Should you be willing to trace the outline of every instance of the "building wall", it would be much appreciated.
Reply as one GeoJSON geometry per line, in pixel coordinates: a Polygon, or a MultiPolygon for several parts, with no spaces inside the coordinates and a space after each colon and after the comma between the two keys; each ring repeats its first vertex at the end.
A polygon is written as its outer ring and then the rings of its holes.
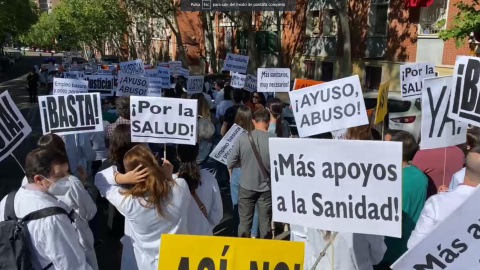
{"type": "MultiPolygon", "coordinates": [[[[470,55],[470,50],[468,42],[468,38],[465,38],[462,46],[456,49],[455,40],[449,40],[445,41],[444,46],[442,65],[454,65],[455,61],[457,55],[470,55]]],[[[463,2],[469,4],[473,2],[473,0],[450,0],[449,3],[448,11],[447,28],[451,26],[453,18],[460,11],[455,6],[456,3],[463,2]]]]}

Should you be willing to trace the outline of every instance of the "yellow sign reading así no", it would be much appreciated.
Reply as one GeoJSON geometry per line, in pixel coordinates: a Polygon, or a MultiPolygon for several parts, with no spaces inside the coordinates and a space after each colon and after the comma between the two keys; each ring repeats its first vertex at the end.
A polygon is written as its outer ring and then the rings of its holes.
{"type": "Polygon", "coordinates": [[[387,105],[388,103],[388,97],[389,81],[386,82],[380,85],[378,93],[375,120],[375,124],[377,124],[381,122],[385,117],[388,111],[387,105]]]}
{"type": "Polygon", "coordinates": [[[272,270],[276,269],[289,270],[299,270],[303,269],[304,252],[304,242],[242,238],[207,236],[178,235],[165,234],[161,236],[161,244],[160,248],[158,270],[195,270],[199,269],[206,270],[272,270]]]}

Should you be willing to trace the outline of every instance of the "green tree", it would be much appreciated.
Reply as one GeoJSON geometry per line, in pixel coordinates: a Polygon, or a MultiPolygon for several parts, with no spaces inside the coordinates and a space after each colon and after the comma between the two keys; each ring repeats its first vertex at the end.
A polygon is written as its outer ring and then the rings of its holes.
{"type": "Polygon", "coordinates": [[[38,19],[36,5],[34,1],[26,0],[0,0],[0,46],[6,41],[8,34],[15,39],[30,29],[31,25],[35,23],[38,19]]]}
{"type": "MultiPolygon", "coordinates": [[[[439,31],[439,36],[442,40],[455,39],[455,43],[458,48],[464,43],[465,38],[469,36],[471,32],[480,31],[480,4],[478,0],[472,0],[470,4],[468,4],[461,2],[454,4],[460,10],[454,17],[452,21],[452,25],[447,29],[439,31]]],[[[441,20],[436,24],[441,25],[445,24],[445,20],[441,20]]]]}

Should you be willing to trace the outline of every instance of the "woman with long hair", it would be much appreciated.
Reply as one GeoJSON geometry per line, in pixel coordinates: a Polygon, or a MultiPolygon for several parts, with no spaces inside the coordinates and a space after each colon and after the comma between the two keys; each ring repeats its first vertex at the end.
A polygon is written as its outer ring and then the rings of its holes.
{"type": "Polygon", "coordinates": [[[279,98],[270,98],[267,104],[267,109],[270,114],[270,118],[269,127],[268,131],[277,135],[277,137],[283,138],[287,138],[291,136],[291,131],[288,122],[284,120],[282,115],[283,111],[283,102],[279,98]]]}
{"type": "Polygon", "coordinates": [[[140,144],[135,146],[126,152],[122,162],[126,173],[123,175],[117,172],[117,167],[113,166],[98,173],[95,178],[95,182],[101,194],[120,211],[125,218],[125,235],[122,239],[123,248],[122,253],[122,269],[156,270],[158,266],[158,252],[160,244],[161,234],[187,234],[186,223],[188,205],[191,199],[188,186],[184,179],[180,178],[172,179],[173,167],[167,160],[163,159],[163,165],[159,165],[154,155],[148,147],[140,144]]]}
{"type": "Polygon", "coordinates": [[[254,106],[255,110],[254,108],[253,113],[258,110],[260,109],[264,109],[265,107],[266,102],[265,101],[265,96],[263,95],[264,94],[259,92],[255,92],[251,94],[251,102],[254,106]]]}
{"type": "Polygon", "coordinates": [[[219,223],[223,217],[223,206],[219,187],[215,176],[205,169],[199,169],[197,162],[197,158],[199,151],[199,145],[183,145],[179,144],[177,147],[177,154],[181,164],[179,171],[174,177],[179,177],[185,179],[189,188],[190,193],[192,197],[188,209],[188,215],[187,228],[189,234],[198,235],[213,235],[213,228],[219,223]]]}

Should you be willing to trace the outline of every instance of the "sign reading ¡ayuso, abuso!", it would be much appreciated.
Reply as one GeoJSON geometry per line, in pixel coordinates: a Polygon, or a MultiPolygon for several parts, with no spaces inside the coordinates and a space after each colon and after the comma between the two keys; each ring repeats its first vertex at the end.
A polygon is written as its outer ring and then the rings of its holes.
{"type": "Polygon", "coordinates": [[[112,75],[88,75],[84,78],[87,80],[88,84],[88,92],[91,93],[100,93],[102,97],[113,96],[114,88],[115,90],[114,80],[114,76],[112,75]]]}
{"type": "Polygon", "coordinates": [[[158,143],[165,143],[186,144],[195,145],[197,134],[197,100],[169,98],[131,96],[130,100],[131,116],[131,138],[132,142],[158,143]]]}
{"type": "Polygon", "coordinates": [[[247,74],[244,87],[245,90],[251,92],[256,92],[257,90],[257,77],[253,75],[247,74]]]}
{"type": "Polygon", "coordinates": [[[368,124],[368,120],[360,83],[358,75],[353,76],[313,86],[290,92],[289,94],[295,119],[300,137],[305,137],[331,131],[368,124]]]}
{"type": "Polygon", "coordinates": [[[222,70],[241,73],[245,75],[247,68],[249,60],[249,57],[247,56],[229,53],[227,53],[223,68],[222,70]]]}
{"type": "Polygon", "coordinates": [[[452,119],[458,120],[476,126],[480,126],[480,58],[464,56],[458,56],[456,62],[452,82],[452,86],[448,116],[452,119]]]}
{"type": "Polygon", "coordinates": [[[145,74],[145,68],[142,60],[140,59],[138,59],[133,61],[123,62],[119,63],[121,72],[125,74],[131,74],[129,75],[140,74],[145,74]]]}
{"type": "Polygon", "coordinates": [[[290,68],[258,68],[257,89],[258,92],[290,92],[290,68]]]}
{"type": "Polygon", "coordinates": [[[122,71],[119,75],[116,96],[132,96],[134,95],[139,96],[143,96],[147,95],[148,89],[148,78],[138,75],[134,75],[124,74],[122,71]]]}
{"type": "Polygon", "coordinates": [[[467,123],[454,120],[448,117],[448,110],[451,105],[450,100],[451,86],[452,76],[447,76],[443,77],[440,77],[425,79],[423,83],[422,98],[422,111],[421,132],[422,136],[420,142],[421,149],[427,149],[440,148],[462,144],[466,142],[467,123]]]}
{"type": "Polygon", "coordinates": [[[348,140],[334,140],[271,138],[269,144],[271,171],[273,220],[313,228],[325,230],[390,236],[395,237],[401,237],[402,216],[402,144],[398,142],[391,142],[348,140]]]}
{"type": "Polygon", "coordinates": [[[421,98],[422,94],[423,83],[423,79],[428,78],[435,77],[435,66],[433,62],[423,62],[421,63],[413,63],[405,64],[400,66],[400,79],[402,95],[402,100],[416,100],[417,98],[421,98]]]}
{"type": "Polygon", "coordinates": [[[246,133],[246,131],[241,127],[235,124],[234,124],[225,135],[222,139],[217,145],[212,152],[211,151],[210,157],[226,165],[227,165],[227,161],[228,157],[230,154],[236,141],[240,135],[246,133]]]}
{"type": "Polygon", "coordinates": [[[87,93],[88,91],[88,82],[84,80],[72,79],[53,78],[53,94],[56,95],[77,94],[83,93],[87,93]]]}
{"type": "Polygon", "coordinates": [[[10,96],[8,91],[4,91],[0,96],[0,162],[14,150],[27,136],[32,130],[10,96]]]}
{"type": "Polygon", "coordinates": [[[61,135],[103,131],[103,123],[101,103],[99,93],[88,93],[86,94],[58,95],[59,96],[39,96],[39,106],[42,126],[43,134],[54,133],[61,135]]]}

